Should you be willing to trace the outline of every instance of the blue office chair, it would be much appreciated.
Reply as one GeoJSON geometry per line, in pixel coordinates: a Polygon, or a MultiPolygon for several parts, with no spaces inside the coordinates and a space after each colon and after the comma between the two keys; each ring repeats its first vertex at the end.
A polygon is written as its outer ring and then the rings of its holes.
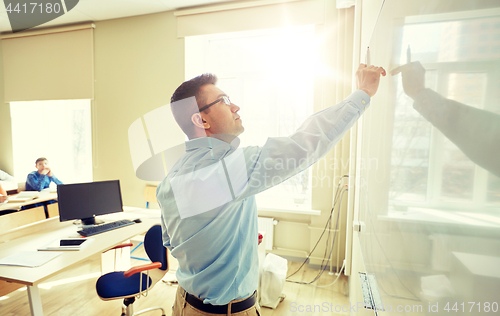
{"type": "Polygon", "coordinates": [[[101,276],[96,283],[96,290],[99,297],[104,300],[124,299],[122,310],[122,316],[132,316],[158,309],[162,310],[162,316],[166,315],[165,310],[161,307],[154,307],[146,309],[136,313],[133,312],[133,302],[142,295],[146,296],[148,291],[161,279],[169,269],[167,253],[167,249],[163,245],[161,227],[160,225],[155,225],[149,229],[144,238],[144,244],[145,250],[152,263],[133,267],[126,271],[115,271],[101,276]]]}

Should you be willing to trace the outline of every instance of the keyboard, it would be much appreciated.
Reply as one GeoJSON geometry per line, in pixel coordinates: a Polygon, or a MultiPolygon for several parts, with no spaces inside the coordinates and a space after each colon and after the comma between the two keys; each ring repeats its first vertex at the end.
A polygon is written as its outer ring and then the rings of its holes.
{"type": "Polygon", "coordinates": [[[94,235],[119,228],[131,225],[136,223],[134,221],[126,220],[118,220],[120,221],[116,221],[103,224],[95,226],[87,227],[77,231],[82,236],[86,237],[94,235]]]}

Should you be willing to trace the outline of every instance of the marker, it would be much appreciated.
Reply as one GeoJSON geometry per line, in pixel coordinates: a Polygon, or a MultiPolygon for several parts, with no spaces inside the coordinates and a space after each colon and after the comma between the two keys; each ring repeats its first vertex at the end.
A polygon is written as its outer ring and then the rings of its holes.
{"type": "Polygon", "coordinates": [[[366,65],[369,66],[371,65],[370,56],[370,52],[369,47],[367,47],[366,60],[366,65]]]}
{"type": "Polygon", "coordinates": [[[411,52],[410,45],[408,45],[407,52],[407,63],[411,63],[411,52]]]}

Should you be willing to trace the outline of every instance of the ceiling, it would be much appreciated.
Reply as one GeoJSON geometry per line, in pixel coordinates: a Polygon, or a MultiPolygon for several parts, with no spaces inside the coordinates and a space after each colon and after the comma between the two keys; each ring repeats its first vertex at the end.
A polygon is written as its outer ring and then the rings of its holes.
{"type": "MultiPolygon", "coordinates": [[[[148,14],[178,9],[205,5],[210,4],[233,1],[235,0],[79,0],[78,4],[71,10],[65,14],[51,21],[44,23],[40,27],[54,26],[58,25],[71,24],[88,21],[98,21],[133,16],[148,14]]],[[[5,5],[0,5],[0,32],[11,32],[12,30],[5,7],[5,5]]]]}

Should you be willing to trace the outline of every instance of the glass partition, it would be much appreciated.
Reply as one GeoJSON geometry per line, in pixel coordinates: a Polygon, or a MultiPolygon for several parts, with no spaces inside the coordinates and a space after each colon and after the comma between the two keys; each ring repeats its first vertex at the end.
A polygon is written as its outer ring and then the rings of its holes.
{"type": "Polygon", "coordinates": [[[359,175],[358,217],[366,226],[359,239],[366,271],[375,278],[382,302],[375,310],[380,315],[476,315],[500,313],[500,193],[500,1],[415,1],[385,0],[370,42],[370,61],[388,70],[388,76],[382,79],[380,89],[362,119],[359,130],[361,145],[359,175]]]}

